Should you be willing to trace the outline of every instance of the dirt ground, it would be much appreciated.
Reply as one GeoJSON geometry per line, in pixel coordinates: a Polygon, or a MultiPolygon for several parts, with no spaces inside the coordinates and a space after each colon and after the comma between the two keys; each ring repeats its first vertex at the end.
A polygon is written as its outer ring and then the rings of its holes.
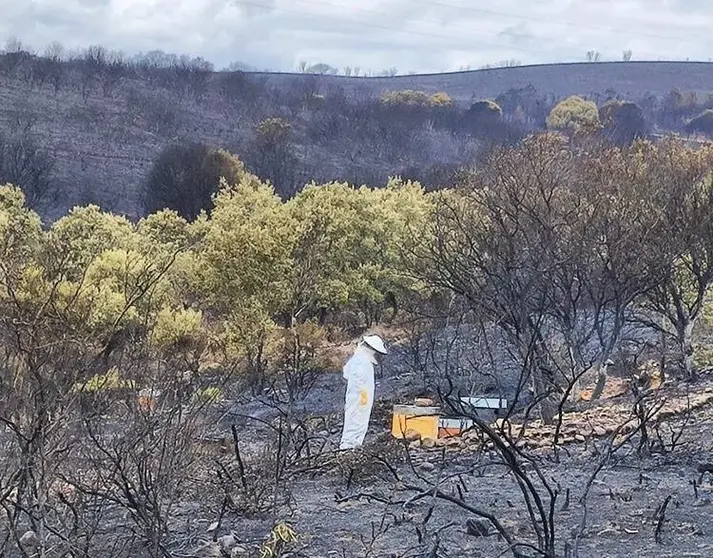
{"type": "MultiPolygon", "coordinates": [[[[222,404],[212,425],[211,436],[228,441],[209,446],[199,461],[201,478],[183,494],[169,521],[170,555],[177,558],[246,557],[363,558],[437,558],[514,556],[507,543],[490,524],[465,508],[470,506],[492,515],[518,544],[537,542],[520,487],[495,450],[483,444],[475,431],[448,440],[403,442],[390,437],[391,407],[422,395],[426,387],[422,379],[398,367],[387,367],[377,380],[377,400],[365,446],[359,451],[338,453],[344,384],[338,371],[323,375],[307,396],[295,404],[295,415],[310,422],[310,436],[321,441],[315,455],[292,464],[275,493],[270,460],[275,451],[269,423],[279,417],[279,410],[254,397],[222,404]],[[254,512],[221,510],[222,493],[215,480],[219,464],[236,473],[230,428],[235,424],[242,456],[261,491],[254,496],[254,512]],[[263,548],[274,524],[289,524],[297,538],[272,555],[263,548]]],[[[700,465],[713,463],[713,371],[703,374],[694,385],[669,380],[645,400],[648,408],[657,410],[648,430],[650,452],[638,453],[638,434],[605,461],[606,447],[622,441],[634,426],[633,399],[620,378],[612,377],[601,401],[582,401],[572,406],[563,418],[557,454],[552,449],[554,428],[531,422],[520,444],[556,495],[553,504],[538,480],[535,467],[525,462],[523,470],[536,486],[544,508],[553,507],[557,557],[567,557],[566,547],[578,546],[578,557],[713,557],[713,473],[700,473],[700,465]],[[576,544],[585,509],[580,498],[598,465],[602,464],[586,500],[587,521],[576,544]]],[[[102,521],[112,528],[101,536],[131,539],[134,528],[125,510],[109,505],[104,508],[102,521]]],[[[148,556],[136,538],[121,556],[148,556]]],[[[85,556],[103,556],[99,544],[85,556]]],[[[521,547],[522,558],[538,555],[521,547]]],[[[519,427],[515,416],[511,427],[519,427]]]]}
{"type": "MultiPolygon", "coordinates": [[[[289,522],[299,537],[289,548],[293,556],[326,557],[511,556],[506,543],[490,526],[486,537],[473,532],[466,522],[476,516],[453,503],[429,496],[412,503],[404,503],[418,492],[407,490],[410,485],[427,488],[439,478],[439,489],[493,515],[520,541],[535,542],[524,499],[513,477],[502,465],[493,451],[483,450],[473,436],[467,435],[426,448],[414,441],[408,449],[409,459],[390,461],[401,478],[401,483],[375,458],[386,447],[395,447],[397,443],[386,443],[392,398],[385,395],[380,408],[374,414],[366,446],[360,455],[343,456],[340,466],[325,467],[319,474],[295,477],[290,486],[291,502],[275,515],[248,519],[235,517],[223,522],[221,536],[233,532],[238,551],[233,554],[247,556],[276,520],[289,522]]],[[[649,432],[652,439],[661,439],[664,450],[655,444],[649,455],[637,455],[638,436],[608,460],[595,479],[587,501],[588,517],[579,545],[579,557],[713,557],[713,477],[708,473],[701,475],[697,466],[713,460],[713,375],[703,376],[692,392],[685,384],[664,385],[650,403],[662,405],[657,415],[667,420],[649,432]],[[684,431],[670,452],[671,434],[684,431]],[[658,510],[666,503],[663,518],[658,510]]],[[[596,403],[582,402],[579,411],[565,415],[559,463],[554,461],[546,427],[535,427],[528,430],[525,443],[551,484],[559,490],[554,506],[558,556],[565,556],[565,540],[571,545],[585,511],[578,498],[599,461],[615,425],[625,421],[633,400],[618,389],[610,389],[611,397],[596,403]]],[[[332,378],[330,390],[322,384],[320,405],[330,409],[328,438],[332,449],[338,443],[341,385],[332,378]]],[[[385,380],[381,391],[403,402],[409,384],[404,377],[385,380]]],[[[535,479],[533,468],[525,469],[535,479]]],[[[550,503],[542,491],[545,506],[550,503]]],[[[212,518],[202,520],[208,526],[212,518]]]]}

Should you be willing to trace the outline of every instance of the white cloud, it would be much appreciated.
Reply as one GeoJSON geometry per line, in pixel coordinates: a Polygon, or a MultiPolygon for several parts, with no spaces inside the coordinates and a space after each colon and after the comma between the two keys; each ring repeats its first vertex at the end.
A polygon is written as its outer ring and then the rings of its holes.
{"type": "Polygon", "coordinates": [[[707,60],[713,48],[709,32],[713,19],[706,0],[502,0],[486,9],[464,0],[215,0],[0,0],[0,42],[13,35],[39,50],[56,40],[71,48],[99,44],[131,54],[154,49],[205,57],[221,67],[238,60],[262,69],[293,70],[302,59],[310,63],[323,62],[337,67],[352,66],[377,70],[396,66],[400,71],[447,71],[466,65],[473,67],[513,59],[528,63],[583,60],[588,50],[600,50],[603,59],[620,59],[622,50],[633,49],[634,59],[678,59],[707,60]]]}

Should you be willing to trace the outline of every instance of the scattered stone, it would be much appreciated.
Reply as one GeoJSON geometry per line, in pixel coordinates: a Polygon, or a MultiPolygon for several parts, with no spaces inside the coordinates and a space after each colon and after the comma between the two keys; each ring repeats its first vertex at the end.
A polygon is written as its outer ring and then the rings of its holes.
{"type": "Polygon", "coordinates": [[[22,535],[20,539],[20,543],[23,547],[32,548],[38,548],[40,545],[39,537],[34,531],[28,530],[22,535]]]}
{"type": "Polygon", "coordinates": [[[230,554],[231,558],[245,558],[249,556],[249,552],[247,548],[238,545],[233,547],[230,554]]]}
{"type": "Polygon", "coordinates": [[[199,548],[197,554],[204,558],[219,558],[223,555],[219,543],[215,542],[210,542],[199,548]]]}
{"type": "Polygon", "coordinates": [[[478,537],[485,537],[489,535],[489,531],[488,526],[485,521],[474,519],[468,519],[466,522],[467,534],[471,536],[478,537]]]}
{"type": "Polygon", "coordinates": [[[477,430],[468,430],[464,432],[463,432],[461,437],[469,440],[471,439],[476,440],[480,438],[480,436],[477,430]]]}
{"type": "Polygon", "coordinates": [[[607,430],[604,428],[599,426],[595,426],[593,430],[594,435],[598,437],[602,437],[607,435],[607,430]]]}
{"type": "Polygon", "coordinates": [[[235,545],[237,541],[235,536],[231,533],[232,534],[225,535],[219,538],[218,542],[221,547],[223,551],[227,552],[231,550],[231,548],[235,545]]]}
{"type": "Polygon", "coordinates": [[[435,405],[433,400],[429,398],[416,398],[414,402],[414,405],[420,407],[431,407],[435,405]]]}
{"type": "Polygon", "coordinates": [[[586,438],[581,434],[576,434],[574,438],[575,438],[576,441],[582,443],[586,441],[586,438]]]}
{"type": "Polygon", "coordinates": [[[420,439],[420,433],[417,431],[413,429],[407,429],[404,434],[405,439],[408,441],[416,441],[420,439]]]}
{"type": "Polygon", "coordinates": [[[457,448],[466,447],[470,444],[471,445],[475,444],[475,441],[469,442],[460,438],[448,438],[443,440],[442,444],[449,448],[457,448]]]}
{"type": "Polygon", "coordinates": [[[421,441],[421,445],[423,448],[430,449],[434,447],[435,447],[436,443],[434,439],[430,438],[423,438],[421,441]]]}
{"type": "Polygon", "coordinates": [[[423,471],[426,472],[433,472],[436,468],[436,467],[433,463],[426,461],[421,464],[419,468],[423,471]]]}

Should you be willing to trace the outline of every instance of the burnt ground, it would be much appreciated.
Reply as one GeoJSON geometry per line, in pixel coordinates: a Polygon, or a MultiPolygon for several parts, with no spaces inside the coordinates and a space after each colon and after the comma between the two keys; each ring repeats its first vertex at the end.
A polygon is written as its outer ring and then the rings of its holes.
{"type": "MultiPolygon", "coordinates": [[[[342,383],[339,374],[323,376],[301,406],[302,413],[311,414],[319,408],[319,434],[327,439],[323,466],[290,478],[289,503],[273,514],[248,518],[235,516],[224,520],[219,535],[233,534],[237,544],[234,556],[252,556],[275,520],[290,522],[300,539],[287,548],[296,555],[315,557],[344,556],[352,557],[461,556],[486,557],[511,556],[506,543],[489,526],[487,537],[471,533],[466,522],[476,516],[453,503],[429,495],[411,503],[406,501],[436,483],[443,494],[461,497],[467,504],[493,514],[519,542],[534,542],[532,526],[518,485],[493,450],[485,448],[472,433],[427,447],[413,441],[407,449],[389,437],[391,404],[405,401],[422,392],[422,382],[404,371],[395,370],[380,379],[376,391],[381,401],[375,410],[364,450],[334,458],[332,452],[340,440],[342,383]],[[399,483],[378,458],[384,455],[401,479],[399,483]]],[[[579,556],[713,557],[713,475],[700,475],[698,465],[713,461],[713,374],[706,374],[693,386],[673,381],[646,398],[649,408],[661,405],[649,430],[651,451],[637,453],[640,437],[636,435],[609,458],[593,482],[587,501],[588,519],[579,544],[579,556]],[[682,431],[672,449],[670,440],[682,431]]],[[[632,419],[633,398],[626,390],[616,389],[616,377],[610,397],[595,403],[583,402],[565,417],[558,460],[553,456],[551,432],[535,423],[527,432],[522,444],[558,492],[554,506],[558,556],[565,556],[565,541],[572,542],[585,510],[579,500],[585,485],[601,460],[617,425],[632,419]]],[[[251,429],[242,415],[259,415],[257,403],[246,406],[236,405],[222,419],[222,423],[240,422],[245,448],[260,446],[258,430],[251,429]]],[[[218,551],[216,544],[207,543],[195,556],[218,551]]],[[[540,491],[545,507],[550,503],[544,491],[540,491]]],[[[532,467],[526,467],[529,476],[537,481],[532,467]]],[[[207,516],[202,521],[206,526],[216,518],[207,516]]],[[[260,414],[266,419],[274,410],[260,414]]]]}
{"type": "MultiPolygon", "coordinates": [[[[518,543],[532,543],[536,541],[523,496],[513,475],[504,467],[497,453],[471,432],[457,438],[427,443],[397,441],[389,436],[391,405],[406,402],[432,388],[427,380],[403,364],[406,355],[396,352],[384,365],[377,383],[377,401],[365,447],[355,452],[335,453],[341,431],[341,413],[344,384],[338,371],[322,374],[310,392],[294,405],[295,415],[309,426],[312,454],[291,461],[281,482],[274,482],[275,424],[285,407],[251,397],[218,406],[209,436],[219,441],[208,445],[170,517],[169,550],[175,558],[224,556],[256,558],[274,523],[287,522],[298,536],[275,557],[483,557],[512,556],[507,544],[488,523],[468,524],[475,514],[444,498],[453,497],[494,516],[518,543]],[[236,459],[232,447],[231,425],[236,426],[242,458],[247,468],[250,488],[245,498],[234,492],[235,501],[248,502],[240,509],[227,509],[221,517],[222,488],[217,487],[216,471],[222,465],[235,476],[236,459]]],[[[579,557],[713,557],[713,475],[699,473],[699,465],[713,462],[713,372],[707,372],[694,385],[670,380],[646,398],[647,409],[657,409],[649,430],[649,451],[638,454],[640,435],[623,444],[627,430],[615,431],[621,424],[635,425],[633,398],[621,378],[611,377],[604,399],[597,402],[580,401],[564,414],[557,454],[552,450],[553,429],[532,421],[519,444],[557,494],[553,507],[557,556],[565,557],[565,541],[572,545],[585,511],[579,498],[597,466],[604,462],[587,498],[588,517],[579,544],[579,557]],[[617,453],[604,460],[606,449],[612,443],[623,442],[617,453]]],[[[108,539],[135,540],[118,553],[99,542],[85,556],[150,556],[134,536],[135,529],[125,509],[105,503],[102,520],[108,539]]],[[[534,465],[524,464],[524,470],[537,487],[545,508],[551,503],[538,481],[534,465]]],[[[5,527],[0,519],[0,536],[5,527]]]]}

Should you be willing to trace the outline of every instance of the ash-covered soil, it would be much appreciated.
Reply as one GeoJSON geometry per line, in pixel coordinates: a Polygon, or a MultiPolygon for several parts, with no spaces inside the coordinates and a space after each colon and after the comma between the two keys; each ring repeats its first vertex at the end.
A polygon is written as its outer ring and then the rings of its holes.
{"type": "MultiPolygon", "coordinates": [[[[479,557],[513,556],[508,544],[487,521],[481,520],[480,527],[467,521],[479,518],[463,507],[444,498],[452,497],[495,517],[517,542],[535,544],[537,539],[519,483],[492,448],[484,447],[473,432],[454,439],[423,443],[395,441],[389,437],[391,405],[422,393],[422,381],[406,372],[395,370],[381,378],[376,391],[382,402],[376,407],[365,447],[357,452],[334,454],[340,435],[343,384],[338,373],[322,378],[300,409],[308,415],[321,408],[319,434],[325,438],[324,453],[317,465],[291,477],[288,488],[289,502],[276,512],[250,518],[226,517],[217,536],[230,535],[234,556],[251,556],[276,520],[289,522],[299,539],[287,547],[292,556],[404,557],[408,556],[479,557]]],[[[552,448],[554,429],[535,424],[527,429],[521,444],[534,463],[523,465],[528,478],[534,483],[547,511],[552,500],[537,478],[535,464],[556,494],[553,506],[557,556],[566,556],[576,545],[580,557],[706,557],[713,556],[713,475],[699,472],[699,465],[713,461],[713,375],[707,374],[693,385],[672,381],[645,398],[646,406],[657,411],[648,429],[649,451],[637,452],[641,438],[637,433],[607,459],[606,450],[612,442],[619,443],[635,428],[634,399],[625,389],[611,389],[612,396],[597,402],[583,402],[564,416],[557,453],[552,448]],[[595,470],[602,465],[586,497],[586,525],[581,529],[585,507],[580,499],[595,470]]],[[[243,422],[245,447],[258,446],[257,431],[248,427],[249,420],[243,422]]],[[[220,544],[207,542],[200,552],[216,552],[220,544]]],[[[238,406],[231,411],[247,415],[258,412],[238,406]]],[[[522,556],[538,556],[522,546],[522,556]]],[[[202,521],[207,527],[215,518],[205,517],[202,521]]],[[[226,423],[234,419],[232,413],[222,417],[226,423]]]]}
{"type": "MultiPolygon", "coordinates": [[[[384,364],[376,384],[376,405],[365,447],[353,452],[336,452],[341,432],[344,386],[339,370],[320,375],[312,388],[289,406],[284,398],[246,396],[245,399],[231,399],[214,410],[215,416],[202,432],[201,454],[187,462],[190,471],[179,475],[178,501],[162,510],[168,518],[161,553],[148,549],[124,500],[85,501],[81,506],[87,518],[100,522],[82,557],[513,557],[518,549],[521,557],[542,556],[526,545],[537,545],[538,511],[529,513],[522,487],[530,483],[534,490],[528,494],[531,511],[541,507],[551,527],[557,557],[713,557],[713,473],[701,472],[701,465],[713,464],[713,372],[703,373],[695,384],[670,379],[640,400],[646,411],[652,414],[645,446],[638,431],[634,395],[621,377],[611,376],[601,401],[581,401],[568,407],[559,429],[531,420],[519,437],[522,415],[515,415],[508,425],[520,450],[519,477],[503,463],[502,454],[474,430],[450,439],[401,441],[390,437],[392,404],[411,401],[415,396],[434,395],[432,380],[409,363],[407,348],[396,350],[384,364]],[[265,549],[275,525],[286,524],[292,529],[297,539],[277,544],[272,554],[265,549]],[[500,534],[491,521],[483,519],[484,514],[501,526],[500,534]],[[233,428],[239,444],[235,452],[233,428]]],[[[71,527],[72,514],[62,501],[49,502],[71,527]]],[[[55,545],[46,547],[45,556],[70,556],[58,552],[63,543],[49,534],[55,545]]],[[[35,556],[29,549],[23,554],[10,544],[9,556],[35,556]]],[[[76,477],[92,485],[78,461],[76,477]]],[[[503,373],[498,387],[508,389],[508,375],[503,373]]],[[[6,524],[0,519],[0,538],[7,535],[6,524]]],[[[477,394],[499,394],[488,389],[487,384],[477,394]]],[[[72,500],[76,496],[68,488],[66,498],[72,500]]],[[[51,524],[59,531],[67,525],[51,524]]]]}

